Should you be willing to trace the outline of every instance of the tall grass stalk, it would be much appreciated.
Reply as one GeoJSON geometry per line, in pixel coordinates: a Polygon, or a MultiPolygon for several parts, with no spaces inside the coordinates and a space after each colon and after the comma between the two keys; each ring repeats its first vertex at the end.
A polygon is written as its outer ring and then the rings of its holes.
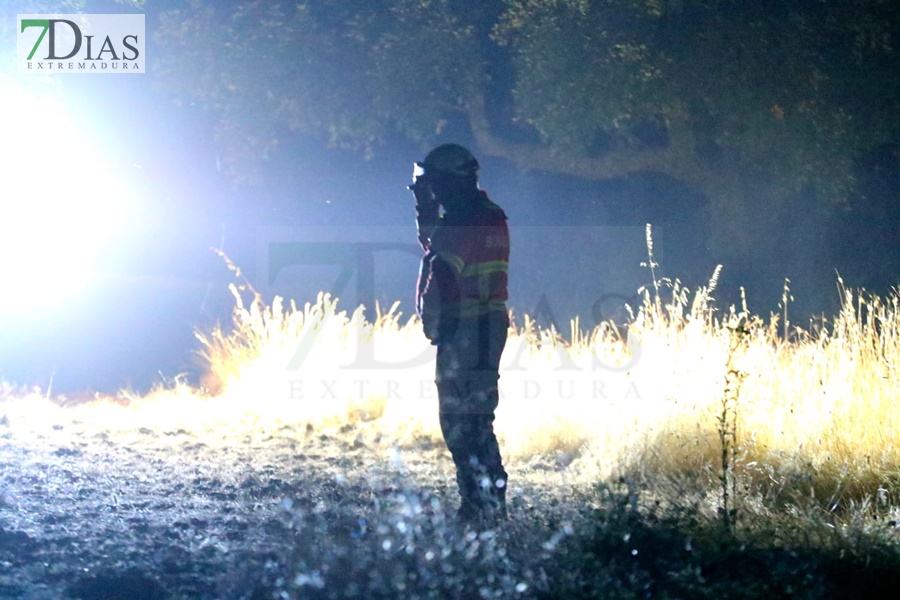
{"type": "Polygon", "coordinates": [[[742,348],[745,337],[749,332],[744,323],[746,315],[742,313],[735,316],[727,325],[730,333],[729,345],[725,369],[724,389],[721,398],[721,411],[717,417],[717,429],[721,451],[720,469],[721,497],[721,510],[722,522],[726,531],[731,532],[737,509],[734,505],[738,491],[738,482],[735,474],[738,458],[738,415],[741,386],[747,374],[739,369],[736,364],[738,354],[742,348]]]}

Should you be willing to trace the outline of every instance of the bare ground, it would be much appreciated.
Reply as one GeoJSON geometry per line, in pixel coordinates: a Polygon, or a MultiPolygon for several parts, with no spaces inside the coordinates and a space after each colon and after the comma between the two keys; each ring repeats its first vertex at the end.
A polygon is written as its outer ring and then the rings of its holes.
{"type": "Polygon", "coordinates": [[[281,422],[240,406],[232,411],[214,401],[172,399],[142,407],[107,403],[99,408],[62,408],[43,399],[0,399],[0,599],[73,599],[94,600],[424,598],[622,599],[645,598],[687,599],[760,598],[850,599],[891,597],[900,583],[899,527],[895,522],[863,521],[852,527],[814,519],[772,520],[768,508],[742,526],[742,535],[723,535],[712,500],[701,491],[683,494],[673,489],[660,496],[627,480],[587,482],[576,474],[587,465],[549,458],[511,461],[511,519],[497,528],[478,532],[460,527],[452,516],[457,505],[451,460],[441,442],[411,430],[386,432],[378,421],[316,427],[281,422]],[[191,417],[191,401],[202,409],[191,417]]]}
{"type": "MultiPolygon", "coordinates": [[[[441,445],[425,438],[405,447],[387,446],[373,429],[280,426],[274,429],[202,429],[102,426],[61,412],[42,426],[18,427],[15,417],[0,420],[0,598],[167,599],[171,598],[530,597],[543,575],[529,566],[515,565],[516,554],[541,555],[520,540],[525,526],[531,539],[535,521],[528,484],[516,487],[512,520],[499,530],[479,534],[461,529],[452,517],[456,502],[449,456],[441,445]]],[[[567,528],[559,522],[543,523],[542,535],[551,551],[567,528]]]]}

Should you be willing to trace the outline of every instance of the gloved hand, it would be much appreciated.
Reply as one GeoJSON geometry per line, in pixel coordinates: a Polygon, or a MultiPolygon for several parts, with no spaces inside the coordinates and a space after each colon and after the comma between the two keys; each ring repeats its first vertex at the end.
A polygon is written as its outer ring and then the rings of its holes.
{"type": "Polygon", "coordinates": [[[436,345],[441,341],[440,321],[439,317],[430,313],[426,313],[422,315],[423,332],[426,338],[430,341],[432,345],[436,345]]]}
{"type": "Polygon", "coordinates": [[[425,174],[416,176],[413,184],[409,185],[408,189],[413,192],[417,206],[428,206],[436,203],[429,178],[425,174]]]}
{"type": "Polygon", "coordinates": [[[425,174],[416,176],[414,183],[408,186],[416,200],[416,217],[418,240],[422,248],[427,252],[430,242],[430,237],[439,221],[439,203],[435,198],[428,178],[425,174]]]}

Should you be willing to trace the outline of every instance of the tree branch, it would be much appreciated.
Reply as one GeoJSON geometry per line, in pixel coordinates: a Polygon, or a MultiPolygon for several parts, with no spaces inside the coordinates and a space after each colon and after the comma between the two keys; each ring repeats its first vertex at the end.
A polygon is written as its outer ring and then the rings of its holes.
{"type": "Polygon", "coordinates": [[[472,99],[468,107],[468,118],[479,150],[484,154],[505,158],[522,168],[538,169],[558,172],[590,180],[602,180],[621,177],[640,172],[658,172],[695,185],[703,191],[709,190],[711,173],[700,164],[695,151],[696,142],[686,118],[678,114],[671,118],[668,127],[670,142],[664,147],[645,147],[638,149],[620,149],[598,157],[575,157],[546,145],[514,143],[498,137],[493,131],[485,110],[484,97],[480,95],[472,99]]]}

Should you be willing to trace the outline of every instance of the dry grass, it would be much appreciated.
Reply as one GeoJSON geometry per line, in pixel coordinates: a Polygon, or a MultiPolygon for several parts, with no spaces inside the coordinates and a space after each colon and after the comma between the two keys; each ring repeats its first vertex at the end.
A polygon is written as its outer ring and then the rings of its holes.
{"type": "MultiPolygon", "coordinates": [[[[758,318],[743,307],[717,308],[711,298],[716,279],[695,294],[664,281],[647,290],[625,334],[608,323],[586,332],[573,323],[569,336],[537,328],[526,316],[512,330],[503,361],[497,428],[510,474],[514,519],[498,534],[506,546],[493,546],[492,538],[458,538],[440,510],[426,519],[397,513],[390,502],[421,498],[442,506],[452,488],[452,465],[440,439],[433,379],[434,353],[415,318],[404,320],[394,307],[367,317],[361,308],[348,315],[327,294],[300,308],[275,299],[269,306],[251,289],[232,288],[236,302],[232,324],[197,334],[206,371],[202,390],[177,379],[147,393],[64,400],[0,384],[0,421],[10,453],[17,446],[40,448],[55,460],[106,453],[130,457],[154,450],[162,463],[185,469],[184,488],[203,495],[207,479],[223,490],[255,490],[274,464],[289,464],[291,473],[277,476],[315,500],[316,510],[284,513],[303,522],[303,534],[291,537],[283,561],[289,597],[327,597],[347,578],[331,577],[319,596],[309,596],[309,565],[328,565],[321,573],[351,573],[360,586],[393,586],[371,576],[391,568],[410,593],[377,597],[421,597],[421,578],[435,576],[428,554],[458,556],[458,579],[437,577],[444,588],[465,590],[474,581],[502,587],[517,598],[522,584],[553,597],[632,598],[657,588],[660,597],[792,597],[800,585],[808,598],[880,597],[897,586],[898,530],[897,367],[900,350],[900,292],[881,298],[843,289],[843,309],[832,319],[806,331],[785,325],[783,317],[758,318]],[[348,539],[343,524],[357,522],[363,513],[372,535],[348,539]],[[337,484],[348,491],[340,503],[332,493],[337,484]],[[227,456],[236,470],[229,476],[227,456]]],[[[232,509],[259,511],[255,502],[232,502],[232,509]]],[[[27,489],[10,488],[10,498],[27,496],[27,489]]],[[[97,498],[110,492],[99,485],[97,498]]]]}
{"type": "MultiPolygon", "coordinates": [[[[832,318],[806,330],[785,324],[783,316],[755,317],[745,306],[720,308],[713,301],[715,276],[708,287],[692,293],[675,283],[659,282],[646,290],[625,334],[609,322],[585,332],[576,321],[567,336],[538,328],[527,316],[515,320],[501,367],[501,402],[495,426],[513,475],[540,468],[577,484],[622,478],[656,488],[672,486],[718,497],[723,477],[731,481],[736,494],[778,509],[804,502],[832,512],[855,506],[888,513],[897,505],[900,457],[896,426],[900,421],[900,381],[896,373],[900,352],[900,291],[881,298],[840,287],[844,308],[832,318]],[[735,429],[724,466],[721,421],[730,365],[741,384],[728,408],[735,429]]],[[[232,287],[235,303],[232,324],[197,333],[205,373],[201,390],[178,381],[143,395],[125,393],[75,408],[85,421],[108,421],[108,427],[160,426],[190,429],[254,426],[261,431],[282,427],[342,430],[385,449],[393,445],[441,447],[434,379],[434,350],[424,338],[417,318],[404,319],[395,306],[370,316],[360,308],[348,314],[327,294],[304,306],[287,305],[278,297],[267,305],[250,287],[232,287]]],[[[5,419],[37,423],[53,414],[50,398],[3,388],[5,419]]]]}
{"type": "MultiPolygon", "coordinates": [[[[900,453],[895,424],[900,422],[896,368],[900,352],[900,295],[880,298],[842,288],[843,308],[834,319],[810,331],[785,327],[777,315],[765,320],[750,314],[745,307],[716,310],[709,287],[692,294],[677,285],[647,290],[625,337],[609,323],[585,333],[575,324],[567,341],[556,331],[538,330],[528,318],[512,330],[503,361],[497,428],[506,455],[513,464],[526,465],[550,456],[585,480],[621,474],[688,479],[701,486],[714,486],[723,446],[716,422],[721,413],[729,354],[742,383],[734,408],[737,427],[732,468],[745,485],[782,499],[811,495],[833,504],[870,498],[894,499],[900,453]],[[744,331],[729,350],[737,325],[744,331]]],[[[367,320],[361,308],[349,315],[339,310],[337,300],[322,294],[314,305],[284,307],[281,298],[266,306],[257,295],[246,305],[235,287],[236,305],[232,327],[198,334],[208,372],[204,381],[217,401],[251,404],[261,413],[289,422],[316,426],[366,421],[391,443],[424,439],[439,440],[433,379],[433,350],[426,342],[415,317],[404,322],[394,307],[367,320]]]]}

